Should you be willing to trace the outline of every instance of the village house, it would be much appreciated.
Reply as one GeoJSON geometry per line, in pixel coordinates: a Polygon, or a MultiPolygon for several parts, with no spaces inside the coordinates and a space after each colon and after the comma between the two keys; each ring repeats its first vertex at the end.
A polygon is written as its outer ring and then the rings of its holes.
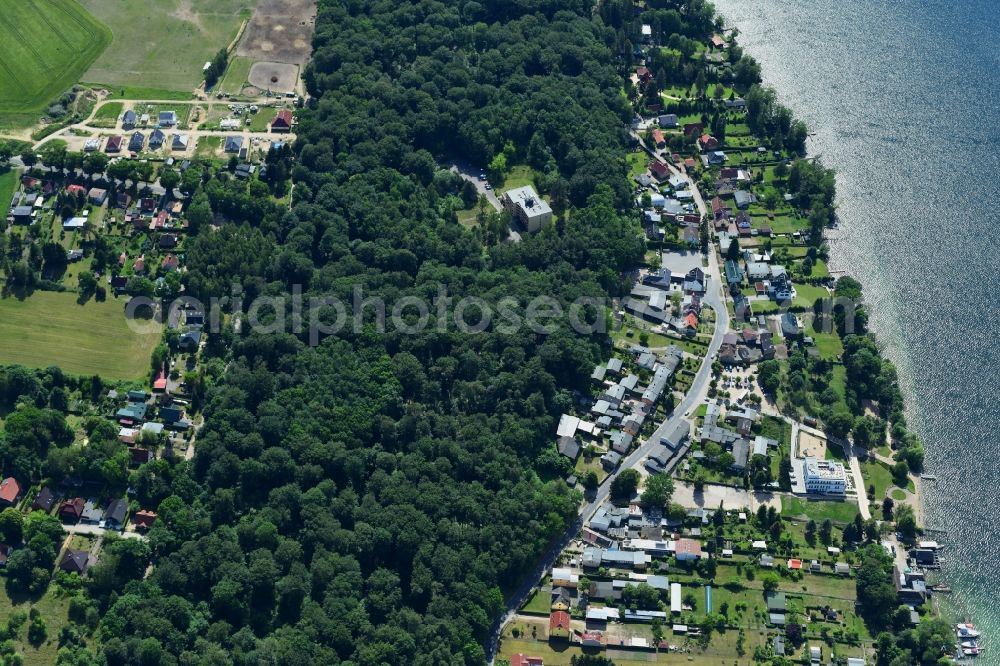
{"type": "Polygon", "coordinates": [[[19,482],[14,477],[8,477],[0,481],[0,505],[13,506],[19,501],[23,493],[23,489],[19,482]]]}
{"type": "Polygon", "coordinates": [[[81,550],[68,549],[60,563],[59,568],[64,571],[81,575],[85,573],[89,564],[89,552],[81,550]]]}
{"type": "Polygon", "coordinates": [[[290,132],[293,124],[293,113],[289,110],[285,109],[277,112],[271,122],[271,131],[275,133],[284,132],[290,132]]]}

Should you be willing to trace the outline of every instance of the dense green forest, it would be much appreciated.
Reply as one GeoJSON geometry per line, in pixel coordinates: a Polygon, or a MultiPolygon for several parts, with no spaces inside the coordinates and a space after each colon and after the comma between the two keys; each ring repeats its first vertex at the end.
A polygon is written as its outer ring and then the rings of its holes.
{"type": "MultiPolygon", "coordinates": [[[[110,664],[482,664],[489,628],[502,609],[504,595],[576,512],[580,497],[562,482],[551,444],[556,421],[601,355],[602,338],[580,336],[558,321],[546,335],[532,332],[465,334],[434,321],[423,334],[403,335],[370,322],[360,332],[344,332],[311,348],[305,336],[224,331],[206,352],[229,363],[225,377],[211,387],[194,460],[149,472],[141,490],[161,516],[148,538],[154,570],[148,578],[90,590],[101,610],[98,658],[110,664]]],[[[190,243],[185,286],[198,297],[226,294],[238,282],[246,295],[280,295],[294,288],[349,299],[355,284],[389,302],[408,295],[431,298],[443,284],[451,297],[514,298],[520,307],[542,293],[563,302],[621,292],[625,270],[642,259],[643,246],[631,215],[624,157],[630,111],[621,85],[627,63],[615,56],[621,33],[592,15],[591,3],[547,0],[494,4],[451,0],[395,3],[320,1],[313,61],[305,74],[312,97],[299,125],[293,168],[295,206],[289,212],[209,191],[209,205],[234,221],[218,231],[204,230],[190,243]],[[539,188],[553,201],[557,223],[518,244],[497,244],[482,230],[457,225],[450,201],[462,195],[464,181],[440,167],[448,158],[495,166],[497,158],[535,168],[539,188]]],[[[104,577],[123,583],[134,568],[124,555],[104,577]]],[[[89,663],[87,650],[69,647],[62,651],[63,663],[89,663]]]]}

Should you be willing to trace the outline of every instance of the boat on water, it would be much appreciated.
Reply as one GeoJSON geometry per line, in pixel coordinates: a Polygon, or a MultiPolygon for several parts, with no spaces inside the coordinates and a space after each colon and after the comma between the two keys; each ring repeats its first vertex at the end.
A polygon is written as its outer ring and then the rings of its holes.
{"type": "Polygon", "coordinates": [[[961,647],[966,648],[977,648],[979,647],[976,641],[964,641],[961,643],[961,647]]]}
{"type": "Polygon", "coordinates": [[[977,647],[972,648],[963,648],[963,654],[966,656],[978,656],[981,650],[977,647]]]}
{"type": "Polygon", "coordinates": [[[980,632],[975,629],[974,625],[967,623],[961,623],[956,625],[956,632],[959,638],[968,639],[972,639],[980,637],[980,632]]]}

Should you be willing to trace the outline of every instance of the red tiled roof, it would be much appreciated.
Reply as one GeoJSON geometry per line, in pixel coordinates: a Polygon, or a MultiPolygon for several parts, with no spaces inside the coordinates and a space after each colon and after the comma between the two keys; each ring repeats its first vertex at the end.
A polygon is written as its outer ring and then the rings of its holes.
{"type": "Polygon", "coordinates": [[[21,496],[21,485],[13,476],[8,476],[7,478],[0,482],[0,499],[9,504],[12,504],[17,501],[17,498],[21,496]]]}
{"type": "Polygon", "coordinates": [[[555,611],[550,614],[549,628],[550,632],[556,629],[563,629],[569,632],[570,626],[570,615],[565,611],[555,611]]]}
{"type": "Polygon", "coordinates": [[[155,512],[147,510],[139,510],[133,514],[132,520],[137,527],[142,528],[150,528],[157,518],[157,514],[155,512]]]}
{"type": "Polygon", "coordinates": [[[17,480],[12,477],[4,478],[0,485],[0,500],[8,503],[13,504],[21,494],[21,488],[17,480]]]}

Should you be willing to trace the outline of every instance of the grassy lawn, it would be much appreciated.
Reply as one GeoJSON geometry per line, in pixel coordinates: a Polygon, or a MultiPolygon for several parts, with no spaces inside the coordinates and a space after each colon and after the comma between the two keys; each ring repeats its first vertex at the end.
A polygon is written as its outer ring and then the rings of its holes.
{"type": "Polygon", "coordinates": [[[629,177],[633,179],[647,171],[648,157],[645,152],[634,152],[627,155],[627,161],[630,169],[629,173],[629,177]]]}
{"type": "Polygon", "coordinates": [[[5,2],[3,6],[3,20],[0,24],[0,113],[22,113],[42,110],[80,78],[80,74],[100,55],[111,42],[111,31],[88,13],[75,0],[24,0],[20,2],[5,2]]]}
{"type": "Polygon", "coordinates": [[[69,373],[85,375],[99,374],[106,379],[139,379],[147,374],[151,352],[160,339],[160,331],[141,335],[130,331],[123,313],[125,301],[111,298],[102,303],[91,301],[81,307],[76,302],[76,294],[37,291],[22,301],[12,297],[0,300],[0,363],[14,363],[40,368],[57,365],[69,373]]]}
{"type": "Polygon", "coordinates": [[[16,171],[10,169],[5,167],[0,173],[0,220],[5,220],[14,193],[17,187],[18,180],[16,171]]]}
{"type": "Polygon", "coordinates": [[[781,500],[782,506],[782,514],[787,517],[794,516],[806,516],[818,522],[828,519],[835,522],[844,523],[851,522],[858,511],[857,505],[846,500],[842,502],[834,501],[812,501],[795,497],[782,496],[781,500]]]}
{"type": "Polygon", "coordinates": [[[504,180],[502,187],[503,191],[525,186],[530,185],[534,188],[534,170],[530,167],[526,165],[518,165],[512,167],[507,174],[504,180]]]}
{"type": "Polygon", "coordinates": [[[202,80],[203,65],[235,38],[242,19],[248,18],[255,3],[242,0],[194,0],[179,6],[175,3],[151,3],[140,0],[121,0],[112,3],[105,0],[81,0],[84,7],[107,25],[115,40],[86,72],[85,80],[112,86],[146,85],[153,80],[159,88],[190,93],[202,80]]]}
{"type": "Polygon", "coordinates": [[[902,489],[898,488],[893,488],[890,495],[894,500],[898,501],[902,501],[906,499],[907,495],[902,489]]]}
{"type": "Polygon", "coordinates": [[[539,613],[549,613],[551,607],[550,603],[551,595],[550,591],[538,590],[523,607],[523,611],[539,613]]]}
{"type": "Polygon", "coordinates": [[[198,141],[195,151],[195,157],[217,157],[223,143],[223,137],[219,136],[201,136],[198,141]]]}
{"type": "Polygon", "coordinates": [[[123,103],[113,101],[105,104],[98,109],[92,119],[90,125],[96,127],[103,127],[112,128],[116,126],[117,122],[123,111],[123,103]]]}
{"type": "Polygon", "coordinates": [[[56,593],[55,587],[51,587],[42,597],[33,600],[9,594],[5,585],[0,587],[0,617],[9,618],[12,612],[19,611],[27,614],[32,607],[37,608],[46,624],[47,630],[47,639],[36,647],[27,641],[27,621],[14,638],[17,651],[24,656],[24,664],[41,666],[55,664],[58,648],[58,635],[63,626],[69,624],[68,617],[69,597],[56,593]]]}
{"type": "Polygon", "coordinates": [[[218,89],[229,94],[239,94],[242,90],[243,86],[247,83],[249,73],[254,61],[251,58],[243,56],[235,56],[230,61],[226,71],[221,81],[218,85],[218,89]]]}

